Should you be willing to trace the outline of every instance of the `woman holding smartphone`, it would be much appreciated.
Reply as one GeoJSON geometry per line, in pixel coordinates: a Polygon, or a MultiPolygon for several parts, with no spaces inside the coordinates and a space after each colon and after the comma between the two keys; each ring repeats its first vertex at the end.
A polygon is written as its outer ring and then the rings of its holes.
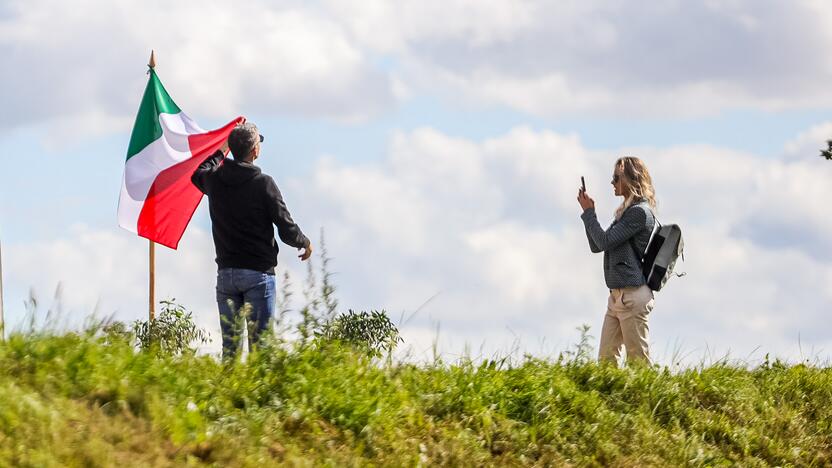
{"type": "Polygon", "coordinates": [[[648,316],[654,307],[653,291],[647,286],[642,270],[642,257],[651,236],[655,223],[654,211],[656,207],[655,194],[650,174],[644,162],[635,157],[622,157],[616,161],[611,182],[616,196],[624,197],[608,230],[604,230],[597,220],[594,201],[583,186],[578,191],[578,202],[583,210],[582,217],[590,248],[593,253],[604,252],[603,262],[605,282],[610,291],[607,309],[601,332],[599,351],[599,361],[616,363],[621,355],[621,346],[625,346],[628,362],[639,361],[650,364],[648,316]]]}

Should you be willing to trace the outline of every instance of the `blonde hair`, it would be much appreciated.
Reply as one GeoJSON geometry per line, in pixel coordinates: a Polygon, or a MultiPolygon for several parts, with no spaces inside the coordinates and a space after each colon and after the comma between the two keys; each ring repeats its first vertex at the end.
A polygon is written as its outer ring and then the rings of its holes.
{"type": "Polygon", "coordinates": [[[636,201],[642,199],[647,201],[652,210],[656,210],[655,192],[650,174],[644,162],[637,157],[627,156],[618,159],[615,164],[615,169],[624,182],[624,190],[625,200],[617,209],[615,213],[615,218],[619,219],[625,210],[629,207],[636,201]]]}

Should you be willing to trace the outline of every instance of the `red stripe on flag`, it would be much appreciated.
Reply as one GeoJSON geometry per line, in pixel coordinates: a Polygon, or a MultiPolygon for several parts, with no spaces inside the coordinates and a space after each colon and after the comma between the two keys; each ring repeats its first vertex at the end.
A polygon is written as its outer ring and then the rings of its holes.
{"type": "Polygon", "coordinates": [[[196,168],[211,154],[217,150],[227,138],[232,129],[243,120],[241,116],[221,128],[202,134],[189,135],[189,144],[192,157],[161,172],[153,183],[140,213],[137,225],[138,235],[173,249],[177,249],[178,244],[202,197],[203,193],[192,184],[191,177],[196,168]]]}

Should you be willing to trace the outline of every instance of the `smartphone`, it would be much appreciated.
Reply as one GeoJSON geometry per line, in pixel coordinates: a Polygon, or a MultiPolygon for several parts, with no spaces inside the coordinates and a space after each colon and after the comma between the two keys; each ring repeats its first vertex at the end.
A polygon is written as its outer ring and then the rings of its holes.
{"type": "Polygon", "coordinates": [[[585,192],[586,192],[586,189],[585,180],[583,176],[581,176],[581,183],[582,191],[585,192]]]}

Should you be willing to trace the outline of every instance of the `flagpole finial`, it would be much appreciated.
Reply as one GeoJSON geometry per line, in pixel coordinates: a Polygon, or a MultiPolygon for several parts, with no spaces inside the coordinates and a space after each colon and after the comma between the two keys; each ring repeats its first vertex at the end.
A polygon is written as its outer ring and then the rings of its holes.
{"type": "Polygon", "coordinates": [[[155,59],[155,51],[152,50],[148,65],[150,69],[155,69],[156,64],[155,59]]]}

